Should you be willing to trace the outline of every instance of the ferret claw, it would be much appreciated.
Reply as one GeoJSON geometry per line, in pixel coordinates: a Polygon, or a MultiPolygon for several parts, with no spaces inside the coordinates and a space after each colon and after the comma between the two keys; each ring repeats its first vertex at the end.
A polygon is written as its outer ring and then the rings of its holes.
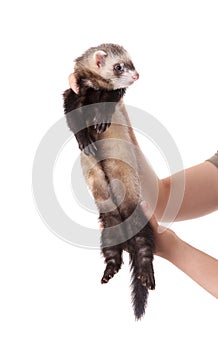
{"type": "Polygon", "coordinates": [[[88,155],[92,155],[95,156],[97,151],[97,147],[96,147],[95,143],[91,143],[85,147],[84,150],[85,155],[90,156],[88,155]]]}
{"type": "Polygon", "coordinates": [[[101,283],[107,283],[118,271],[118,269],[114,266],[109,266],[111,267],[106,267],[106,270],[105,268],[104,274],[102,278],[101,283]]]}
{"type": "Polygon", "coordinates": [[[106,122],[104,123],[98,124],[94,126],[94,128],[98,134],[105,132],[109,127],[110,127],[111,123],[106,122]]]}
{"type": "Polygon", "coordinates": [[[142,285],[148,289],[152,290],[155,289],[155,281],[153,272],[145,272],[143,273],[137,277],[137,278],[141,280],[142,285]]]}
{"type": "Polygon", "coordinates": [[[109,281],[105,278],[102,278],[101,281],[102,284],[104,284],[108,282],[109,281]]]}

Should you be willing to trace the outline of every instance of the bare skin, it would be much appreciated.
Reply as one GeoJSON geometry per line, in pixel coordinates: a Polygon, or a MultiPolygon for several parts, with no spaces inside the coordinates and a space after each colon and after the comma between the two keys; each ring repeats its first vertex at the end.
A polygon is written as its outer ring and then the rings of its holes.
{"type": "MultiPolygon", "coordinates": [[[[218,209],[218,168],[208,161],[206,161],[200,164],[184,170],[184,175],[185,183],[183,198],[177,214],[174,220],[178,221],[196,218],[208,214],[218,209]]],[[[159,185],[159,192],[157,205],[154,213],[159,220],[162,216],[169,197],[170,190],[172,183],[175,188],[179,187],[180,183],[181,173],[176,173],[169,177],[161,180],[158,179],[159,185]]]]}
{"type": "MultiPolygon", "coordinates": [[[[141,167],[141,171],[145,184],[154,184],[151,187],[156,189],[155,193],[145,192],[144,196],[147,202],[142,202],[142,207],[146,216],[150,218],[151,224],[155,233],[156,247],[157,247],[156,254],[161,257],[166,259],[172,263],[185,273],[207,291],[218,299],[218,260],[197,249],[180,239],[172,230],[158,225],[157,220],[172,221],[177,221],[186,220],[199,217],[210,213],[218,209],[218,167],[207,161],[187,169],[164,179],[159,179],[144,157],[142,157],[141,167]],[[174,209],[179,202],[178,211],[174,209]],[[151,203],[151,207],[147,204],[151,203]]],[[[73,72],[69,77],[69,83],[71,88],[77,93],[79,92],[73,72]]]]}
{"type": "Polygon", "coordinates": [[[166,259],[176,266],[185,273],[208,292],[214,296],[214,297],[218,298],[218,260],[212,257],[190,245],[179,238],[171,229],[167,228],[160,227],[154,215],[152,215],[152,211],[147,202],[142,202],[141,205],[146,216],[150,217],[150,222],[153,228],[155,236],[156,244],[156,255],[166,259]]]}

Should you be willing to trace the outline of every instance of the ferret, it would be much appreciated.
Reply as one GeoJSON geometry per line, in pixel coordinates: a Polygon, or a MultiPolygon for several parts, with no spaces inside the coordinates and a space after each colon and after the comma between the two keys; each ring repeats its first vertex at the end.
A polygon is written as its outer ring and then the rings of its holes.
{"type": "Polygon", "coordinates": [[[76,137],[81,153],[81,166],[88,186],[92,193],[99,212],[99,219],[103,228],[101,236],[101,251],[105,259],[106,267],[101,282],[106,283],[118,272],[122,264],[122,254],[125,249],[129,254],[132,274],[131,285],[132,302],[136,321],[144,315],[148,296],[148,289],[155,289],[155,282],[153,266],[153,255],[155,251],[155,240],[151,225],[145,216],[140,206],[142,198],[139,174],[140,160],[138,154],[140,150],[122,99],[127,88],[139,78],[138,74],[127,51],[121,46],[113,44],[103,44],[91,48],[75,60],[74,72],[79,90],[78,95],[71,89],[66,90],[63,95],[65,116],[69,127],[76,137]]]}

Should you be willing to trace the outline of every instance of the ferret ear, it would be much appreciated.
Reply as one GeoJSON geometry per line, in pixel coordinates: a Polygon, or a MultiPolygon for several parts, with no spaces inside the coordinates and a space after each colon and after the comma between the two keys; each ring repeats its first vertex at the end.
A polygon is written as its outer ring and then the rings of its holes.
{"type": "Polygon", "coordinates": [[[103,64],[104,66],[106,55],[107,57],[107,53],[106,52],[102,50],[99,50],[94,53],[94,58],[95,62],[99,69],[103,64]]]}

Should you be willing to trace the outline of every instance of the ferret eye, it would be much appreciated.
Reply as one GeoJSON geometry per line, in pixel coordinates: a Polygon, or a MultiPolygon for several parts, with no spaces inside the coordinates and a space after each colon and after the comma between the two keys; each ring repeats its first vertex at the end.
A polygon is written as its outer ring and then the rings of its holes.
{"type": "Polygon", "coordinates": [[[114,70],[116,70],[118,72],[122,72],[123,71],[123,67],[119,64],[117,64],[114,66],[114,70]]]}

